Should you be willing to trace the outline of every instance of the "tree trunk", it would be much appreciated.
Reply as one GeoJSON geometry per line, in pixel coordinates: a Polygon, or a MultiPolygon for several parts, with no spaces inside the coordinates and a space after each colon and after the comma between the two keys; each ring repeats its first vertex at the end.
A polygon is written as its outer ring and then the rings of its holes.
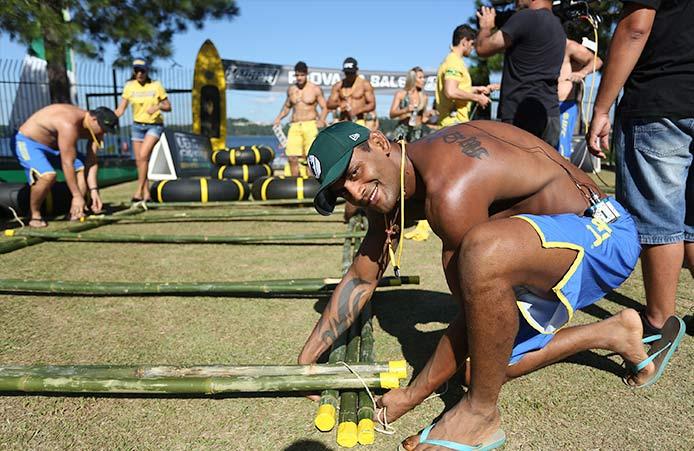
{"type": "Polygon", "coordinates": [[[63,19],[63,12],[64,6],[62,0],[48,0],[44,4],[54,19],[52,26],[43,26],[44,33],[43,36],[46,53],[47,67],[47,73],[49,84],[49,88],[51,103],[71,103],[70,94],[70,84],[67,73],[66,60],[66,48],[65,41],[61,37],[62,28],[68,26],[63,19]]]}

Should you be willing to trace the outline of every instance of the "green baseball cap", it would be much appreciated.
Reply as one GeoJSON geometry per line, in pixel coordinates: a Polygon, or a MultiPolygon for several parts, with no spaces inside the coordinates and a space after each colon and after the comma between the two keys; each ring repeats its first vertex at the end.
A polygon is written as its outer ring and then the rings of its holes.
{"type": "Polygon", "coordinates": [[[333,212],[337,198],[329,189],[345,172],[351,159],[354,147],[368,140],[370,133],[369,129],[351,122],[339,122],[322,130],[317,136],[309,149],[307,161],[309,168],[320,183],[320,188],[314,199],[314,207],[321,214],[327,216],[333,212]]]}

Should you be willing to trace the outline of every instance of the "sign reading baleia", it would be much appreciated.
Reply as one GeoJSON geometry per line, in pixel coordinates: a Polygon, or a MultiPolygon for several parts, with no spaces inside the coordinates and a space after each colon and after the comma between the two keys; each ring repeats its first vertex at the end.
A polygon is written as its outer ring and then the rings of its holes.
{"type": "MultiPolygon", "coordinates": [[[[222,60],[225,71],[227,89],[244,90],[275,91],[283,92],[295,82],[294,70],[292,66],[234,60],[222,60]]],[[[389,94],[404,88],[406,76],[405,72],[359,70],[360,75],[370,82],[377,94],[389,94]]],[[[308,80],[327,91],[343,77],[340,69],[321,68],[309,68],[308,80]]],[[[435,91],[436,74],[426,74],[425,91],[431,92],[435,91]]]]}

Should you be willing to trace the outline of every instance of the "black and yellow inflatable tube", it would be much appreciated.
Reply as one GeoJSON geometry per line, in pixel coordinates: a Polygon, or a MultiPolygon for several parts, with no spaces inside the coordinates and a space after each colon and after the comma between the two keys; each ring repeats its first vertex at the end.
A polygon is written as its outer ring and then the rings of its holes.
{"type": "Polygon", "coordinates": [[[279,177],[265,177],[257,180],[253,183],[252,190],[252,195],[254,200],[286,199],[312,199],[318,192],[320,185],[318,181],[313,177],[304,177],[283,176],[279,177]]]}
{"type": "Polygon", "coordinates": [[[185,178],[175,180],[154,182],[151,186],[150,193],[153,201],[160,202],[197,202],[236,201],[248,199],[250,192],[249,185],[240,180],[234,179],[220,180],[205,178],[185,178]]]}
{"type": "MultiPolygon", "coordinates": [[[[29,203],[31,187],[27,184],[3,184],[0,184],[0,216],[12,216],[10,208],[14,210],[20,216],[28,215],[30,211],[29,203]]],[[[41,208],[42,215],[49,217],[68,213],[71,205],[72,197],[70,190],[65,182],[57,182],[51,188],[41,208]]]]}
{"type": "Polygon", "coordinates": [[[270,163],[275,157],[275,152],[271,147],[263,145],[253,145],[251,146],[246,146],[234,147],[223,150],[214,151],[211,156],[211,159],[214,164],[219,166],[224,165],[239,165],[243,164],[250,165],[255,164],[270,163]]]}
{"type": "Polygon", "coordinates": [[[212,176],[218,179],[238,179],[250,183],[252,183],[259,178],[268,176],[272,174],[272,168],[267,164],[261,164],[257,165],[252,165],[222,166],[213,169],[212,176]]]}

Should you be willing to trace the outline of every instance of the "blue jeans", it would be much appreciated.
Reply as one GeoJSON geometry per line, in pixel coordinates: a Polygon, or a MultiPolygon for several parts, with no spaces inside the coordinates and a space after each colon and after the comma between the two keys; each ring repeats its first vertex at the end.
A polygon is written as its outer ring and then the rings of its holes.
{"type": "Polygon", "coordinates": [[[151,135],[157,138],[159,138],[162,133],[164,128],[162,124],[146,124],[134,122],[131,129],[132,141],[143,141],[146,135],[151,135]]]}
{"type": "Polygon", "coordinates": [[[640,243],[648,245],[670,244],[685,241],[694,241],[694,170],[692,163],[694,156],[694,118],[679,119],[655,118],[618,118],[615,122],[615,144],[617,171],[617,184],[616,197],[631,213],[636,222],[639,233],[640,243]]]}

